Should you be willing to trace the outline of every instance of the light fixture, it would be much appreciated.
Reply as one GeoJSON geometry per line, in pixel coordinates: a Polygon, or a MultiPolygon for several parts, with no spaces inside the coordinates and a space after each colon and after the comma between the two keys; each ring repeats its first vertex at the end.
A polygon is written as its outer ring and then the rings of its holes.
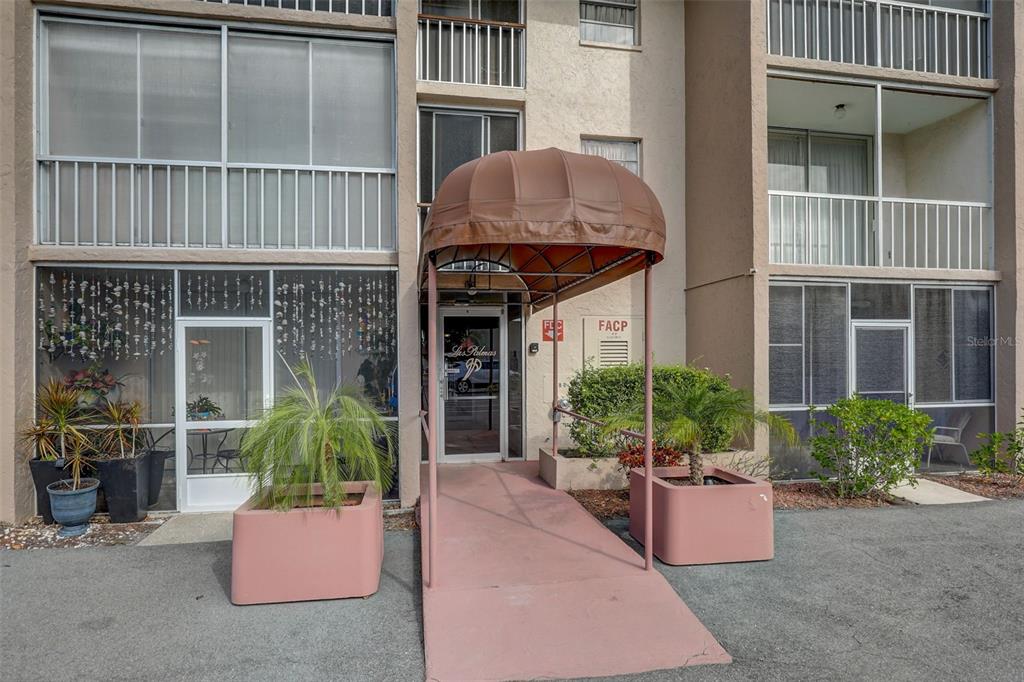
{"type": "Polygon", "coordinates": [[[475,275],[470,275],[467,279],[465,283],[465,288],[467,289],[467,293],[471,296],[475,295],[477,291],[477,284],[475,275]]]}
{"type": "Polygon", "coordinates": [[[844,119],[847,113],[846,106],[845,102],[835,105],[833,114],[836,119],[840,120],[844,119]]]}

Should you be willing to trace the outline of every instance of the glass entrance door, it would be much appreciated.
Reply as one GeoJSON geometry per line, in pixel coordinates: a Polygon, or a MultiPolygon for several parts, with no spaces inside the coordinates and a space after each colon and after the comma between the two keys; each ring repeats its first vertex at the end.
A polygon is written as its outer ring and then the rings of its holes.
{"type": "Polygon", "coordinates": [[[234,509],[250,495],[250,477],[245,474],[240,449],[246,432],[271,402],[270,326],[268,321],[250,321],[205,319],[201,321],[179,321],[177,325],[175,422],[179,508],[183,511],[209,511],[234,509]]]}
{"type": "Polygon", "coordinates": [[[505,312],[502,308],[463,307],[440,309],[441,386],[440,433],[439,438],[441,461],[497,461],[505,458],[507,453],[507,333],[505,312]]]}
{"type": "Polygon", "coordinates": [[[853,326],[854,368],[854,391],[865,398],[884,399],[908,405],[912,403],[910,368],[909,325],[901,324],[858,324],[853,326]]]}

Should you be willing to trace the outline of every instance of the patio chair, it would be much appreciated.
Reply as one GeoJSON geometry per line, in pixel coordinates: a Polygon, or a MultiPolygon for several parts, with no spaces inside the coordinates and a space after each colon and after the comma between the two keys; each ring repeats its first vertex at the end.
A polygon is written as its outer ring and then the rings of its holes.
{"type": "Polygon", "coordinates": [[[951,446],[958,447],[963,450],[968,465],[970,464],[969,455],[966,447],[962,441],[964,432],[971,419],[971,412],[963,412],[954,426],[936,426],[932,444],[929,448],[927,458],[926,467],[930,467],[931,455],[936,446],[951,446]]]}

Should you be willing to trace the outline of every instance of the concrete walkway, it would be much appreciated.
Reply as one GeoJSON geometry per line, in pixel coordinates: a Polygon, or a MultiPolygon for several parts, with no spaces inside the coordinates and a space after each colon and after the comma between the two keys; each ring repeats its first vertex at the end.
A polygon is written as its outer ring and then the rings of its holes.
{"type": "MultiPolygon", "coordinates": [[[[538,478],[536,462],[442,466],[439,472],[438,547],[434,586],[423,586],[424,640],[428,680],[480,680],[557,678],[634,673],[690,665],[727,662],[732,659],[690,611],[660,573],[643,571],[643,558],[592,517],[567,494],[550,488],[538,478]]],[[[421,509],[421,525],[425,526],[429,509],[421,509]]],[[[422,500],[427,500],[425,471],[422,500]]],[[[424,582],[427,567],[424,548],[424,582]]]]}
{"type": "Polygon", "coordinates": [[[915,504],[926,505],[958,504],[991,501],[988,498],[972,494],[954,487],[945,485],[927,479],[919,478],[915,487],[905,483],[893,489],[892,494],[915,504]]]}
{"type": "Polygon", "coordinates": [[[162,526],[139,542],[140,546],[150,546],[170,544],[185,544],[231,540],[233,527],[233,512],[213,512],[211,513],[198,513],[176,514],[170,517],[162,526]]]}

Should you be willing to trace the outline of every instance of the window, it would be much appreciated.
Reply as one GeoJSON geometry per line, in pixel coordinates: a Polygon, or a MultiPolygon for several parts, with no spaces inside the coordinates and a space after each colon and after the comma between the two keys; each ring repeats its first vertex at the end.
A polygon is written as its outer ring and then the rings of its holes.
{"type": "Polygon", "coordinates": [[[582,138],[582,153],[600,156],[617,163],[639,176],[640,172],[640,140],[619,140],[588,138],[582,138]]]}
{"type": "Polygon", "coordinates": [[[226,42],[218,28],[175,28],[44,18],[40,31],[39,242],[51,244],[205,247],[394,249],[394,158],[395,152],[393,44],[383,41],[315,38],[227,31],[226,42]]]}
{"type": "Polygon", "coordinates": [[[518,116],[514,114],[489,113],[459,110],[435,109],[421,109],[419,129],[420,145],[420,203],[430,203],[444,178],[453,170],[464,163],[493,152],[517,150],[519,146],[518,116]]]}
{"type": "Polygon", "coordinates": [[[911,286],[906,284],[868,283],[852,283],[851,288],[851,315],[852,319],[871,320],[909,320],[911,316],[911,286]]]}
{"type": "Polygon", "coordinates": [[[848,344],[847,291],[845,286],[825,285],[772,285],[769,290],[769,404],[774,405],[827,405],[848,394],[848,344]]]}
{"type": "Polygon", "coordinates": [[[496,21],[512,23],[520,22],[520,4],[518,0],[421,0],[420,7],[420,14],[435,16],[470,18],[486,21],[496,21]]]}
{"type": "Polygon", "coordinates": [[[871,179],[872,175],[871,161],[872,157],[871,138],[863,136],[824,134],[815,132],[772,129],[768,135],[768,174],[769,190],[868,196],[872,191],[871,179]]]}
{"type": "Polygon", "coordinates": [[[580,37],[582,41],[634,46],[639,45],[638,0],[580,0],[580,37]]]}

